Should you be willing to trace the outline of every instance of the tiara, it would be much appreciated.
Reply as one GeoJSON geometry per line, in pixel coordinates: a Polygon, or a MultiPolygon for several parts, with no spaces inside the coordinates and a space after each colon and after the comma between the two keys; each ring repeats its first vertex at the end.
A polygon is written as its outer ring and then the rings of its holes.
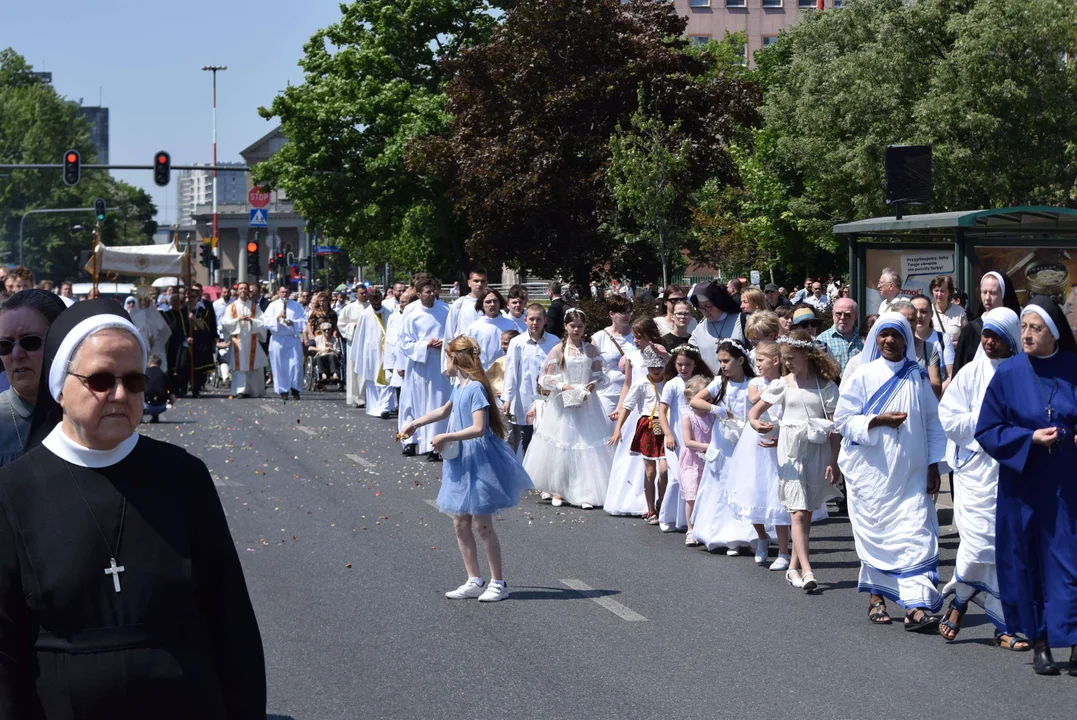
{"type": "Polygon", "coordinates": [[[671,355],[676,356],[683,353],[687,351],[692,351],[698,353],[699,351],[695,344],[687,343],[673,348],[670,352],[671,355]]]}
{"type": "Polygon", "coordinates": [[[582,310],[577,307],[573,307],[565,310],[565,315],[572,313],[576,313],[583,317],[586,317],[586,314],[582,310]]]}
{"type": "Polygon", "coordinates": [[[738,348],[745,356],[749,355],[749,350],[745,344],[741,341],[737,339],[727,339],[719,341],[719,344],[728,343],[738,348]]]}
{"type": "Polygon", "coordinates": [[[811,349],[815,348],[815,344],[811,341],[799,340],[791,338],[787,336],[781,336],[775,341],[779,344],[786,345],[794,348],[807,349],[811,349]]]}

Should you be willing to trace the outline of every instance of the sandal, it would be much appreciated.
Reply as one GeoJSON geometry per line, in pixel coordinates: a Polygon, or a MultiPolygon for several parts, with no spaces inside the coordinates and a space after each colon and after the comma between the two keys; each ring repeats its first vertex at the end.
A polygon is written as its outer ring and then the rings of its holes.
{"type": "Polygon", "coordinates": [[[889,615],[884,601],[879,600],[870,604],[869,609],[869,619],[872,624],[887,625],[892,624],[892,619],[889,615]]]}
{"type": "Polygon", "coordinates": [[[642,517],[648,525],[658,525],[660,521],[657,513],[648,513],[642,517]]]}
{"type": "Polygon", "coordinates": [[[1008,634],[996,629],[994,635],[994,642],[998,647],[1017,652],[1025,652],[1032,649],[1031,645],[1026,639],[1013,635],[1008,634]],[[1009,640],[1002,640],[1008,636],[1009,640]]]}
{"type": "Polygon", "coordinates": [[[939,624],[939,618],[928,613],[923,608],[915,608],[905,613],[904,629],[908,632],[926,632],[931,630],[939,624]]]}
{"type": "Polygon", "coordinates": [[[939,634],[948,642],[953,642],[960,631],[960,623],[965,610],[952,601],[945,615],[939,620],[939,634]],[[950,619],[956,611],[957,615],[956,621],[950,619]]]}

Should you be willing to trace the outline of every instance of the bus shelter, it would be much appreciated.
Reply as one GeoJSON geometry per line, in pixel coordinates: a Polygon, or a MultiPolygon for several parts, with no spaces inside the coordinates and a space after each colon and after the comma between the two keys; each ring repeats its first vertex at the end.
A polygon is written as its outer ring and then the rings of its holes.
{"type": "Polygon", "coordinates": [[[978,283],[983,274],[992,270],[1006,272],[1014,283],[1019,300],[1023,305],[1032,294],[1047,294],[1065,305],[1071,324],[1077,324],[1077,209],[1036,206],[1002,208],[873,218],[835,225],[832,232],[848,238],[849,279],[864,316],[875,311],[882,299],[875,287],[883,268],[893,268],[902,278],[902,295],[929,294],[930,281],[940,275],[951,276],[956,287],[968,293],[972,307],[978,311],[978,283]]]}

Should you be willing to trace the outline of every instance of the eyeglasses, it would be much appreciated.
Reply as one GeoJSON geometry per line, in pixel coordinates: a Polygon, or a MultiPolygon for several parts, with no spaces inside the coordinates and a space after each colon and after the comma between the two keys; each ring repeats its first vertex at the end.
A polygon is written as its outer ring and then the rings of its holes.
{"type": "Polygon", "coordinates": [[[26,352],[33,352],[41,349],[43,345],[43,337],[35,335],[26,335],[14,340],[10,340],[6,339],[0,340],[0,356],[6,356],[12,353],[16,344],[26,352]]]}
{"type": "Polygon", "coordinates": [[[673,313],[674,316],[685,317],[691,317],[691,312],[687,312],[683,311],[681,312],[677,312],[673,313]]]}
{"type": "Polygon", "coordinates": [[[852,311],[833,311],[833,315],[836,317],[849,316],[853,316],[856,314],[852,311]]]}
{"type": "Polygon", "coordinates": [[[91,391],[100,393],[109,392],[116,387],[117,382],[121,382],[126,390],[131,393],[141,393],[145,391],[149,380],[145,373],[133,372],[120,376],[111,373],[103,372],[94,373],[86,376],[70,372],[68,374],[84,381],[91,391]]]}
{"type": "Polygon", "coordinates": [[[798,323],[794,323],[796,327],[808,327],[817,328],[821,327],[822,323],[820,320],[809,320],[798,323]]]}

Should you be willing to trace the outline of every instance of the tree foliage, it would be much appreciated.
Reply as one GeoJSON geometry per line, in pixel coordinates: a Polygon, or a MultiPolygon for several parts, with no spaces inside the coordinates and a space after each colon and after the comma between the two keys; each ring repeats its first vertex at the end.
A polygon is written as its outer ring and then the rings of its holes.
{"type": "Polygon", "coordinates": [[[882,185],[883,153],[888,144],[932,144],[934,151],[932,211],[1028,204],[1073,204],[1077,160],[1077,65],[1063,58],[1077,48],[1077,4],[1049,0],[851,0],[841,12],[816,13],[790,28],[779,42],[781,58],[762,81],[765,89],[764,115],[777,172],[802,180],[802,191],[819,218],[833,222],[887,214],[882,185]]]}
{"type": "Polygon", "coordinates": [[[640,87],[653,102],[654,113],[669,125],[675,123],[694,146],[687,174],[698,185],[708,177],[727,178],[734,174],[726,143],[755,121],[756,87],[718,65],[712,56],[691,50],[683,34],[686,21],[675,14],[672,3],[654,0],[532,0],[509,12],[488,43],[464,50],[458,58],[445,63],[455,75],[447,86],[450,134],[421,143],[414,162],[445,179],[457,208],[473,230],[466,249],[489,264],[504,263],[543,275],[565,274],[585,284],[597,262],[604,262],[615,273],[626,246],[601,228],[604,219],[613,216],[614,202],[604,180],[611,158],[609,137],[639,109],[637,94],[640,87]]]}
{"type": "Polygon", "coordinates": [[[467,226],[455,215],[439,178],[406,167],[407,151],[416,140],[444,132],[448,123],[443,90],[449,71],[443,61],[458,57],[463,47],[487,40],[495,23],[486,0],[357,0],[341,7],[341,20],[314,34],[303,50],[304,84],[290,87],[259,112],[267,119],[278,118],[290,143],[255,170],[255,180],[285,189],[307,220],[367,262],[388,262],[407,269],[440,269],[463,262],[467,226]]]}
{"type": "MultiPolygon", "coordinates": [[[[92,208],[95,197],[104,198],[111,211],[102,229],[102,240],[107,244],[149,244],[157,227],[154,217],[156,210],[151,198],[145,191],[113,179],[104,172],[84,171],[76,187],[64,186],[59,171],[17,170],[0,179],[0,252],[9,264],[17,261],[19,224],[26,210],[43,208],[92,208]]],[[[95,152],[88,133],[89,123],[77,115],[78,105],[59,96],[52,86],[40,82],[24,58],[11,48],[0,51],[0,163],[59,163],[66,149],[79,149],[84,164],[95,162],[95,152]]],[[[24,264],[33,269],[39,279],[59,280],[77,276],[79,252],[92,248],[92,236],[86,231],[71,231],[76,224],[88,229],[93,223],[91,211],[83,214],[32,215],[25,221],[24,264]]]]}

